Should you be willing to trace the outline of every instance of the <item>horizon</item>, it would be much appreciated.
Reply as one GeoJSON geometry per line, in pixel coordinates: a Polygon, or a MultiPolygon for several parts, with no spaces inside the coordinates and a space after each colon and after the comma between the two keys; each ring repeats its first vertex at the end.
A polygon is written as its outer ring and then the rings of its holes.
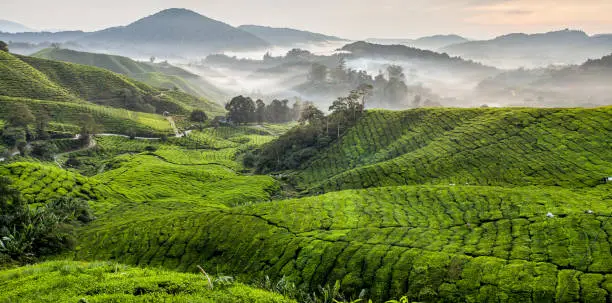
{"type": "MultiPolygon", "coordinates": [[[[291,9],[287,7],[294,4],[272,5],[271,0],[259,1],[261,3],[242,3],[243,8],[254,5],[260,10],[257,14],[243,14],[254,10],[246,9],[239,12],[229,7],[242,0],[225,1],[211,1],[207,3],[197,3],[191,0],[173,1],[172,5],[164,5],[170,1],[162,0],[152,3],[130,3],[128,7],[117,12],[112,4],[117,0],[110,0],[104,3],[89,1],[89,5],[71,0],[60,0],[53,3],[41,3],[37,0],[9,0],[0,4],[0,19],[15,22],[38,31],[64,31],[80,30],[88,32],[100,30],[111,27],[125,26],[140,19],[170,8],[183,8],[207,17],[236,27],[242,25],[257,25],[281,28],[289,28],[319,33],[351,40],[382,39],[410,39],[438,35],[456,35],[475,40],[485,40],[512,33],[523,33],[528,34],[552,32],[567,29],[583,31],[589,35],[612,33],[612,20],[597,14],[612,8],[612,4],[601,0],[587,0],[578,5],[566,0],[545,17],[540,11],[541,5],[529,6],[525,0],[497,0],[492,4],[487,4],[482,0],[467,0],[452,4],[447,0],[433,0],[437,6],[424,8],[420,14],[417,5],[401,3],[396,0],[387,0],[382,4],[375,4],[381,10],[365,10],[365,4],[344,10],[332,9],[344,0],[333,2],[330,8],[313,12],[311,8],[291,9]],[[32,3],[34,7],[49,7],[43,16],[39,16],[39,10],[22,10],[28,3],[32,3]],[[559,20],[559,12],[572,10],[575,16],[571,19],[559,20]],[[374,22],[362,22],[363,18],[370,18],[374,22]],[[316,13],[318,18],[309,18],[316,13]],[[413,15],[423,15],[417,18],[413,15]]],[[[540,4],[553,0],[541,0],[540,4]]]]}

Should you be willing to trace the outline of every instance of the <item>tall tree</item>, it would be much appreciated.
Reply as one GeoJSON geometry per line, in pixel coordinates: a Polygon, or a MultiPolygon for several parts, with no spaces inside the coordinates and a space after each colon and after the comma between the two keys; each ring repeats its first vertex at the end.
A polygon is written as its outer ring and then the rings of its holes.
{"type": "Polygon", "coordinates": [[[251,98],[240,95],[241,96],[234,97],[230,102],[226,104],[225,108],[228,112],[227,116],[229,120],[238,124],[252,122],[256,108],[255,103],[251,98]]]}
{"type": "Polygon", "coordinates": [[[307,123],[311,125],[315,125],[316,126],[321,125],[325,117],[324,113],[320,110],[313,104],[311,103],[307,103],[304,107],[301,113],[300,117],[298,121],[301,125],[307,123]]]}
{"type": "Polygon", "coordinates": [[[17,103],[9,109],[9,114],[7,118],[8,124],[15,127],[26,127],[27,125],[35,122],[35,118],[28,106],[22,103],[17,103]]]}
{"type": "Polygon", "coordinates": [[[312,82],[318,83],[325,82],[327,79],[327,67],[324,65],[317,63],[313,63],[311,66],[308,78],[312,82]]]}
{"type": "Polygon", "coordinates": [[[262,124],[265,120],[266,104],[260,99],[259,98],[256,102],[256,121],[259,123],[257,124],[262,124]]]}
{"type": "Polygon", "coordinates": [[[9,52],[8,44],[3,41],[0,40],[0,51],[9,52]]]}

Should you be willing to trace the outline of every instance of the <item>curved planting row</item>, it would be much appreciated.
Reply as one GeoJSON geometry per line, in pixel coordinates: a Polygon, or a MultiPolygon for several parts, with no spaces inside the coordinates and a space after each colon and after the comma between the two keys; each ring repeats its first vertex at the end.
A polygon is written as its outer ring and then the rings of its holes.
{"type": "Polygon", "coordinates": [[[167,267],[184,271],[194,271],[197,264],[247,279],[266,274],[275,279],[285,276],[302,287],[310,289],[340,281],[345,292],[355,295],[365,289],[376,301],[406,295],[412,300],[471,302],[566,302],[579,301],[605,302],[612,299],[612,224],[609,203],[610,189],[606,187],[580,192],[550,188],[517,188],[428,186],[424,187],[394,187],[330,193],[322,196],[220,209],[206,209],[183,204],[170,206],[164,203],[119,205],[81,232],[82,245],[76,256],[83,259],[112,259],[131,264],[167,267]]]}
{"type": "MultiPolygon", "coordinates": [[[[403,146],[402,155],[380,149],[383,154],[362,152],[360,145],[353,137],[366,141],[375,141],[379,135],[368,137],[368,132],[358,124],[355,130],[358,134],[348,133],[338,144],[323,152],[323,156],[308,164],[304,171],[298,173],[298,184],[309,189],[312,193],[345,189],[398,185],[425,184],[463,184],[512,186],[541,185],[572,187],[587,187],[599,184],[602,177],[612,175],[612,140],[609,135],[612,131],[612,107],[592,109],[503,109],[479,110],[483,113],[452,128],[445,126],[448,130],[429,138],[426,131],[419,130],[413,134],[407,126],[407,135],[386,146],[403,146]],[[346,163],[356,157],[356,162],[346,163]],[[383,162],[388,156],[396,156],[383,162]]],[[[438,127],[442,120],[433,119],[419,123],[438,127]]],[[[444,114],[446,110],[430,109],[444,114]]],[[[473,113],[473,108],[465,113],[473,113]]],[[[368,126],[367,119],[363,123],[368,126]]]]}
{"type": "Polygon", "coordinates": [[[7,176],[11,178],[16,189],[20,190],[24,198],[30,203],[44,203],[48,201],[66,196],[76,197],[88,200],[100,200],[104,198],[106,191],[100,188],[100,184],[96,181],[68,171],[60,169],[55,166],[41,164],[37,163],[18,162],[16,163],[0,166],[0,175],[7,176]]]}

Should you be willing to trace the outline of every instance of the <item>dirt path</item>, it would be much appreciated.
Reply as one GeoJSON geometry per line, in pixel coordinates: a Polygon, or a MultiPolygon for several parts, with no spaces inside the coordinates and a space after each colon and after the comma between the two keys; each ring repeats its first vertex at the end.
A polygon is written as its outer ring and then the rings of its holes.
{"type": "Polygon", "coordinates": [[[184,134],[183,132],[182,134],[176,126],[174,119],[170,116],[168,116],[167,119],[171,125],[172,128],[174,132],[176,137],[183,137],[184,135],[184,134]]]}
{"type": "MultiPolygon", "coordinates": [[[[54,161],[58,166],[59,167],[63,169],[62,165],[61,164],[58,160],[59,157],[72,153],[77,152],[88,150],[93,148],[98,145],[97,144],[97,143],[93,137],[89,140],[89,141],[88,145],[82,148],[62,153],[57,154],[53,156],[54,161]]],[[[77,135],[74,139],[74,140],[78,140],[80,139],[77,135]]]]}

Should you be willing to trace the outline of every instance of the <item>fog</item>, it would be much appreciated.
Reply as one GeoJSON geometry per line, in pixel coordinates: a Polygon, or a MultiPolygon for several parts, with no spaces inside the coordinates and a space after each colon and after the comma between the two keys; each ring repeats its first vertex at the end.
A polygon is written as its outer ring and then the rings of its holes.
{"type": "MultiPolygon", "coordinates": [[[[347,70],[364,71],[372,79],[380,73],[385,75],[388,67],[394,65],[401,66],[407,91],[404,98],[393,103],[385,99],[370,103],[368,107],[399,109],[414,108],[413,99],[418,96],[428,102],[427,106],[477,107],[485,105],[491,107],[515,106],[558,107],[585,106],[600,106],[612,103],[612,91],[608,83],[612,83],[612,72],[600,71],[593,75],[590,69],[581,69],[579,65],[562,65],[531,69],[497,69],[493,67],[459,66],[455,61],[447,63],[422,59],[391,59],[352,55],[348,54],[344,63],[347,70]]],[[[330,78],[335,65],[345,52],[337,51],[347,42],[336,42],[321,44],[305,44],[237,52],[225,51],[221,57],[194,58],[172,62],[198,75],[224,92],[225,99],[215,101],[225,103],[234,95],[245,95],[265,100],[282,99],[312,101],[324,110],[338,97],[346,96],[354,87],[349,84],[335,84],[330,78]],[[326,83],[313,84],[309,77],[313,63],[327,65],[329,75],[326,83]],[[296,59],[287,57],[287,52],[296,48],[307,50],[312,54],[296,59]]]]}

